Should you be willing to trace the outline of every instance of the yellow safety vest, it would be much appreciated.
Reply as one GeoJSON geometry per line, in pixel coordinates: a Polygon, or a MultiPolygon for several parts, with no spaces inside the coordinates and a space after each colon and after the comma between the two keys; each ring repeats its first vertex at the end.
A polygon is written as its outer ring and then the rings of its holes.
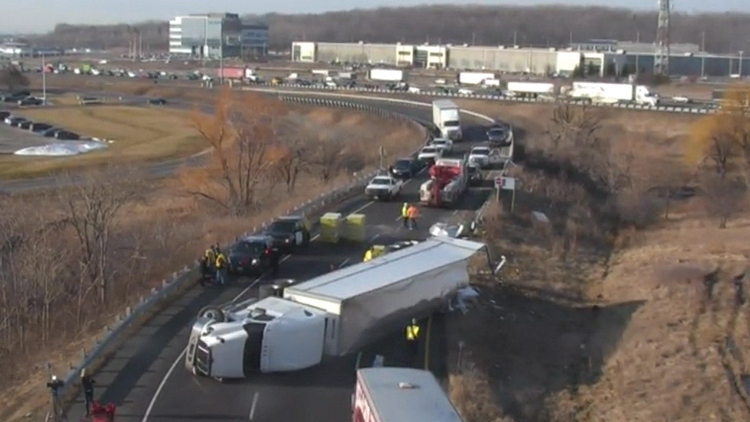
{"type": "Polygon", "coordinates": [[[209,262],[213,262],[215,259],[215,254],[213,250],[211,249],[207,249],[204,256],[206,257],[209,262]]]}
{"type": "Polygon", "coordinates": [[[224,255],[223,254],[219,254],[216,259],[215,264],[216,267],[218,268],[222,268],[226,263],[226,259],[224,255]]]}
{"type": "Polygon", "coordinates": [[[407,340],[412,341],[417,339],[419,334],[420,328],[418,325],[408,325],[406,329],[406,336],[407,340]]]}
{"type": "Polygon", "coordinates": [[[372,259],[372,249],[368,249],[365,254],[363,260],[363,262],[366,262],[372,259]]]}
{"type": "Polygon", "coordinates": [[[401,210],[401,215],[402,217],[406,217],[408,216],[407,214],[409,206],[408,203],[404,203],[401,210]]]}

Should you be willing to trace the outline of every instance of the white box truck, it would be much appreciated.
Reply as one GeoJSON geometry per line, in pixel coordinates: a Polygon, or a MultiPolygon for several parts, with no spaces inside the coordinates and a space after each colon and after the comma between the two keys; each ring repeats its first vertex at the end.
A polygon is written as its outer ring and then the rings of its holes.
{"type": "Polygon", "coordinates": [[[551,98],[556,96],[556,89],[555,84],[551,83],[529,82],[508,82],[507,87],[507,92],[508,96],[515,97],[528,98],[547,97],[551,98]]]}
{"type": "Polygon", "coordinates": [[[433,123],[440,131],[441,137],[450,139],[454,141],[461,141],[463,137],[460,118],[460,110],[458,106],[450,100],[443,99],[433,101],[432,107],[433,111],[433,123]]]}
{"type": "Polygon", "coordinates": [[[486,80],[492,80],[496,79],[495,74],[486,72],[460,72],[458,76],[458,80],[459,84],[464,85],[478,85],[482,84],[486,80]]]}
{"type": "Polygon", "coordinates": [[[568,94],[570,98],[578,100],[587,100],[596,103],[604,103],[608,104],[617,103],[631,103],[643,105],[656,106],[659,101],[659,97],[650,91],[649,88],[643,85],[612,83],[578,82],[574,82],[571,89],[568,94]]]}
{"type": "Polygon", "coordinates": [[[405,73],[403,70],[395,69],[371,69],[368,75],[369,79],[373,81],[398,82],[405,82],[405,73]]]}
{"type": "Polygon", "coordinates": [[[221,379],[244,378],[258,372],[264,373],[300,370],[319,364],[325,357],[338,357],[352,353],[393,330],[403,327],[410,318],[426,316],[445,306],[455,292],[469,283],[468,259],[486,246],[481,243],[451,238],[433,237],[421,243],[281,289],[276,296],[250,300],[223,308],[205,308],[192,327],[185,358],[185,367],[195,374],[221,379]]]}
{"type": "Polygon", "coordinates": [[[464,422],[432,373],[426,370],[410,368],[386,367],[372,367],[358,370],[353,398],[353,422],[406,422],[422,421],[437,422],[464,422]]]}

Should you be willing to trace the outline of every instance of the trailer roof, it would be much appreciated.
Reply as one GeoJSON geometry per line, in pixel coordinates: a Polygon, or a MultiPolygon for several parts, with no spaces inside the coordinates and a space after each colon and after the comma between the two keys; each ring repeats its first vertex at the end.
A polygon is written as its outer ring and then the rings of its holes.
{"type": "Polygon", "coordinates": [[[467,259],[486,245],[482,243],[444,237],[432,237],[425,241],[409,247],[380,256],[369,261],[353,265],[312,279],[285,289],[290,292],[297,292],[307,295],[343,302],[351,298],[396,284],[406,279],[467,259]]]}
{"type": "Polygon", "coordinates": [[[360,378],[367,388],[367,392],[381,421],[388,422],[426,421],[435,422],[463,422],[463,421],[430,371],[408,368],[378,367],[359,370],[360,378]],[[405,383],[414,388],[401,388],[400,383],[405,383]]]}
{"type": "Polygon", "coordinates": [[[448,108],[452,108],[450,107],[456,108],[457,106],[454,102],[448,99],[439,99],[433,101],[433,105],[443,108],[443,107],[448,108]]]}

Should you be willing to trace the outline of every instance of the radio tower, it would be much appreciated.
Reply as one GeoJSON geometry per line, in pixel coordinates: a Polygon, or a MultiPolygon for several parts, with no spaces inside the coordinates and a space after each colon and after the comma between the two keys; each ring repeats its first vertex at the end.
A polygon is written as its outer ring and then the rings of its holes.
{"type": "Polygon", "coordinates": [[[671,4],[670,0],[658,0],[659,9],[658,16],[658,20],[656,40],[656,52],[654,64],[654,73],[667,76],[669,75],[670,34],[670,14],[671,4]]]}

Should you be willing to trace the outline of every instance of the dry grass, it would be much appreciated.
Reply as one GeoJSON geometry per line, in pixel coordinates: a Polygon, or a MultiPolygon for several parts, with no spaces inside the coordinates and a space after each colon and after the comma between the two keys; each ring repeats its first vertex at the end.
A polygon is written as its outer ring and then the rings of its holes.
{"type": "MultiPolygon", "coordinates": [[[[301,177],[294,193],[290,194],[284,189],[268,186],[261,190],[268,193],[261,199],[264,204],[263,211],[244,218],[220,218],[210,205],[185,193],[178,180],[151,181],[141,187],[142,200],[127,207],[123,212],[124,218],[117,231],[117,242],[129,242],[140,239],[141,252],[146,259],[141,263],[138,271],[121,288],[122,303],[111,308],[119,312],[137,296],[147,292],[175,270],[194,260],[208,244],[227,242],[235,237],[309,199],[349,182],[352,175],[342,175],[324,184],[314,177],[301,177]],[[168,247],[171,253],[165,255],[161,252],[168,247]]],[[[109,322],[114,315],[103,313],[89,324],[89,329],[82,333],[68,333],[37,354],[14,358],[12,366],[2,365],[4,387],[0,396],[0,420],[10,421],[23,419],[26,414],[37,416],[43,413],[49,395],[42,381],[46,377],[43,362],[51,361],[58,372],[64,372],[68,362],[78,361],[81,347],[90,345],[103,324],[109,322]]],[[[344,110],[313,109],[300,107],[297,111],[306,113],[306,118],[324,132],[334,126],[339,127],[352,137],[346,140],[368,151],[377,151],[372,145],[384,145],[390,158],[412,151],[420,145],[424,134],[411,125],[344,110]]],[[[40,195],[12,199],[32,208],[49,211],[49,196],[40,195]]],[[[367,171],[378,161],[372,156],[367,171]]]]}
{"type": "Polygon", "coordinates": [[[198,135],[191,122],[189,112],[159,108],[144,108],[129,106],[103,106],[73,106],[69,107],[28,109],[18,113],[31,120],[43,122],[67,129],[79,134],[112,141],[106,149],[71,157],[37,157],[9,156],[0,158],[0,176],[6,178],[22,178],[104,164],[114,161],[123,164],[165,160],[187,156],[198,152],[205,148],[205,144],[198,135]]]}
{"type": "MultiPolygon", "coordinates": [[[[496,209],[487,234],[496,254],[505,254],[509,260],[498,281],[485,275],[476,279],[482,296],[466,315],[454,317],[450,343],[466,342],[466,353],[480,374],[486,374],[495,393],[493,398],[507,417],[517,421],[736,421],[750,418],[743,385],[750,371],[750,311],[747,304],[737,306],[732,277],[746,270],[749,256],[750,216],[745,215],[733,220],[727,230],[719,230],[698,197],[673,203],[668,221],[659,214],[658,221],[644,229],[621,231],[615,238],[608,234],[595,214],[596,201],[576,208],[570,219],[572,210],[548,200],[558,180],[524,168],[516,175],[524,181],[524,191],[519,193],[515,217],[496,209]],[[708,298],[703,276],[718,268],[718,279],[712,299],[708,298]],[[551,228],[531,221],[530,211],[544,211],[552,222],[551,228]]],[[[636,173],[647,186],[676,176],[685,182],[684,150],[691,120],[686,116],[625,112],[606,115],[604,132],[614,140],[631,141],[639,162],[636,173]]],[[[461,100],[462,106],[511,121],[525,131],[525,142],[542,135],[550,112],[537,104],[486,104],[461,100]]],[[[664,202],[651,198],[650,212],[661,210],[664,202]]]]}

